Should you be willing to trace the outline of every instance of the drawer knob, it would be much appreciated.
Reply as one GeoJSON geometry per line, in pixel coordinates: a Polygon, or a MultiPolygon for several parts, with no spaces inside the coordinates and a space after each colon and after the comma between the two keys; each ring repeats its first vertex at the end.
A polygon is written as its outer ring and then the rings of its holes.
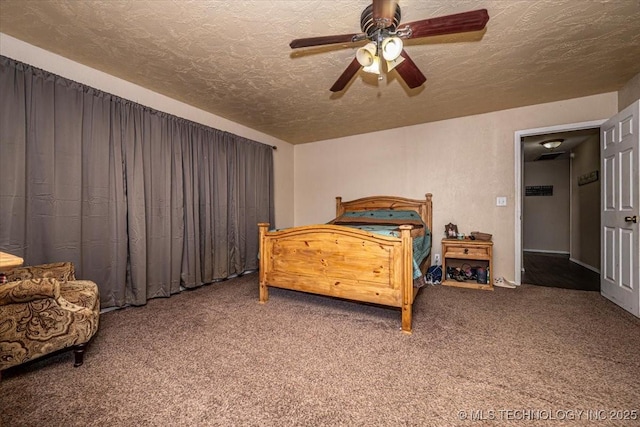
{"type": "Polygon", "coordinates": [[[464,251],[465,254],[468,254],[468,250],[469,252],[468,248],[465,248],[464,251]]]}

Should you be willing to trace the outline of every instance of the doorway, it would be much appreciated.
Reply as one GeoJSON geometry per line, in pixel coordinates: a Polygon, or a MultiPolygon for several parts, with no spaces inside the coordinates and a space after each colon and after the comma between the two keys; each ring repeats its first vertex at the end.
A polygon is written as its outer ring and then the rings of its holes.
{"type": "Polygon", "coordinates": [[[579,290],[600,292],[600,273],[571,261],[569,255],[546,253],[540,253],[523,251],[523,264],[522,283],[534,285],[579,290]]]}
{"type": "Polygon", "coordinates": [[[600,163],[599,125],[604,121],[599,121],[528,130],[516,132],[516,269],[516,283],[596,291],[600,291],[600,183],[598,178],[600,163]]]}

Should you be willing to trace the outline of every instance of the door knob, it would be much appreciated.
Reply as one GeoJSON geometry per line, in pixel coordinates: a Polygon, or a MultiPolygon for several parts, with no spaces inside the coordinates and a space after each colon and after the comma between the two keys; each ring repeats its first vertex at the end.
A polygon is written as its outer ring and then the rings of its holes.
{"type": "Polygon", "coordinates": [[[635,216],[627,216],[624,218],[626,222],[630,222],[637,223],[637,216],[633,215],[635,216]]]}

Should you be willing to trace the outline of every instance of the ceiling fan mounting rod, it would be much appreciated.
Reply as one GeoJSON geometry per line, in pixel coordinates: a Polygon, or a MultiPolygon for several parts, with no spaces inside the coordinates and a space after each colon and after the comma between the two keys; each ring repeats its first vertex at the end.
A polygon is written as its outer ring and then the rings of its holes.
{"type": "MultiPolygon", "coordinates": [[[[364,9],[361,15],[361,29],[370,39],[379,30],[394,30],[399,25],[401,18],[401,12],[400,7],[396,2],[392,2],[386,5],[386,7],[392,8],[389,10],[384,9],[384,13],[380,17],[376,17],[376,13],[374,10],[374,6],[372,3],[364,9]]],[[[376,2],[376,6],[381,6],[381,2],[376,2]]]]}
{"type": "Polygon", "coordinates": [[[375,37],[371,40],[374,41],[376,44],[377,48],[377,52],[380,53],[382,49],[382,43],[384,39],[384,35],[381,29],[380,28],[377,32],[376,30],[375,37]]]}
{"type": "Polygon", "coordinates": [[[382,29],[378,29],[368,37],[368,39],[377,44],[378,42],[383,40],[388,36],[389,32],[382,29]]]}

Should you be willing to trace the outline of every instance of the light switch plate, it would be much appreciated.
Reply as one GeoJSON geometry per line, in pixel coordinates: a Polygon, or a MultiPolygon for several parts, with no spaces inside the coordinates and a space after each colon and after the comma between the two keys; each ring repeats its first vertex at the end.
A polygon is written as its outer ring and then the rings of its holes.
{"type": "Polygon", "coordinates": [[[507,206],[507,197],[499,196],[496,200],[496,206],[502,206],[500,207],[507,206]]]}

